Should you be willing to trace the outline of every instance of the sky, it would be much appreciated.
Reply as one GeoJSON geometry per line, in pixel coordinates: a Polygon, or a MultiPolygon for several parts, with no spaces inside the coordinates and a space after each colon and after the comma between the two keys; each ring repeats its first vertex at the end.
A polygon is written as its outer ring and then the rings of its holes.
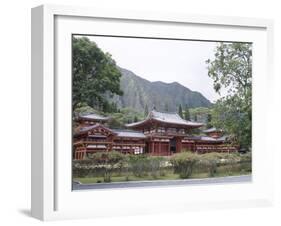
{"type": "Polygon", "coordinates": [[[213,90],[213,81],[208,75],[207,64],[204,62],[208,59],[214,59],[214,50],[217,44],[216,42],[198,41],[174,40],[145,39],[137,38],[102,37],[94,36],[87,36],[90,40],[95,42],[103,51],[111,54],[117,65],[131,71],[141,77],[150,81],[160,81],[168,83],[177,82],[190,89],[199,92],[212,102],[213,102],[220,98],[220,95],[213,90]]]}

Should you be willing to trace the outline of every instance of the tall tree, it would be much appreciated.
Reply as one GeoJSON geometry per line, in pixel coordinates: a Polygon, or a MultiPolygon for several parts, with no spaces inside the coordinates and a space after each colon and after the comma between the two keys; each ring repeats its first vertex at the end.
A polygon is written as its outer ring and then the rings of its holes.
{"type": "Polygon", "coordinates": [[[78,38],[73,37],[73,41],[72,45],[73,49],[73,77],[72,92],[73,110],[80,103],[87,103],[89,106],[94,107],[102,108],[107,101],[107,97],[108,95],[112,96],[113,94],[122,95],[123,93],[120,87],[120,82],[121,74],[117,67],[115,62],[108,53],[104,53],[95,43],[91,41],[86,37],[78,38]]]}
{"type": "Polygon", "coordinates": [[[222,89],[228,94],[216,102],[214,109],[214,116],[212,120],[216,126],[221,127],[233,136],[233,141],[245,147],[251,147],[251,115],[252,106],[251,108],[252,101],[251,97],[252,91],[252,44],[244,43],[219,43],[215,51],[215,59],[205,61],[208,65],[208,74],[214,81],[213,85],[216,92],[220,93],[222,89]]]}
{"type": "Polygon", "coordinates": [[[134,116],[134,122],[138,122],[139,120],[137,116],[134,116]]]}
{"type": "Polygon", "coordinates": [[[183,113],[181,103],[179,106],[178,113],[181,118],[183,118],[183,113]]]}
{"type": "Polygon", "coordinates": [[[212,116],[209,112],[207,115],[207,120],[206,127],[209,128],[213,127],[211,123],[212,119],[212,116]]]}
{"type": "Polygon", "coordinates": [[[249,102],[246,104],[250,104],[250,97],[252,84],[252,44],[240,43],[220,43],[216,48],[215,53],[215,58],[212,62],[210,59],[206,61],[208,65],[208,74],[214,81],[213,85],[216,92],[220,93],[221,89],[226,88],[229,96],[237,95],[241,98],[249,98],[247,99],[249,102]]]}
{"type": "Polygon", "coordinates": [[[189,121],[190,119],[190,113],[189,109],[187,105],[185,105],[184,118],[185,120],[189,121]]]}
{"type": "Polygon", "coordinates": [[[145,106],[144,115],[144,117],[147,117],[149,112],[147,103],[145,106]]]}

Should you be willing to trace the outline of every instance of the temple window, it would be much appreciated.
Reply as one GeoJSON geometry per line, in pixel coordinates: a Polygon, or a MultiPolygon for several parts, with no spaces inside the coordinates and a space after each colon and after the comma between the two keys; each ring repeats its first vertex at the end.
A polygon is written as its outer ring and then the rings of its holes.
{"type": "Polygon", "coordinates": [[[161,127],[160,126],[157,130],[157,132],[164,133],[165,132],[165,128],[161,127]]]}

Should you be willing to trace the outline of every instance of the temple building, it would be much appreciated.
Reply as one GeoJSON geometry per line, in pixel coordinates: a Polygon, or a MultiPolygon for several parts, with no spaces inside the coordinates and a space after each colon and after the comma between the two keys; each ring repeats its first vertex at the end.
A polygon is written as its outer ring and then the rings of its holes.
{"type": "Polygon", "coordinates": [[[201,123],[184,120],[177,113],[165,113],[152,110],[144,120],[137,122],[125,125],[129,130],[121,130],[111,129],[107,127],[107,122],[110,118],[94,114],[78,117],[77,121],[80,125],[74,130],[73,141],[74,159],[83,159],[88,154],[104,151],[109,151],[114,150],[126,154],[141,154],[145,153],[150,155],[163,156],[167,156],[180,152],[184,150],[188,150],[200,153],[215,152],[230,152],[237,151],[237,148],[228,144],[227,137],[223,135],[223,131],[213,128],[201,131],[199,128],[205,126],[201,123]],[[201,136],[193,134],[201,132],[207,135],[201,136]]]}
{"type": "Polygon", "coordinates": [[[193,149],[193,141],[188,139],[188,135],[191,135],[193,130],[202,126],[204,124],[195,122],[187,121],[181,118],[178,114],[174,113],[164,113],[153,110],[148,115],[146,119],[142,121],[126,125],[126,127],[142,132],[147,138],[146,142],[147,146],[146,152],[152,155],[172,155],[170,154],[181,152],[182,149],[193,149]]]}

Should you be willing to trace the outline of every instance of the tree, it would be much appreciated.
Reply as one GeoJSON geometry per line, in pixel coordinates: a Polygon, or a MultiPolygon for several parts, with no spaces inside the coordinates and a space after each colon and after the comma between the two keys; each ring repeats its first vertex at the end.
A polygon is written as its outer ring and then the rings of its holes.
{"type": "Polygon", "coordinates": [[[205,168],[206,172],[207,170],[209,174],[209,177],[214,177],[217,172],[217,168],[220,161],[220,159],[222,159],[224,155],[220,153],[212,152],[214,153],[206,153],[203,155],[202,156],[200,163],[200,168],[205,168]]]}
{"type": "Polygon", "coordinates": [[[176,154],[171,157],[170,162],[172,165],[174,169],[174,173],[177,174],[179,174],[180,178],[184,178],[182,179],[188,178],[191,176],[195,165],[199,160],[199,155],[191,152],[182,152],[177,154],[176,154]]]}
{"type": "Polygon", "coordinates": [[[186,104],[184,114],[184,119],[188,121],[190,121],[190,114],[188,106],[186,104]]]}
{"type": "Polygon", "coordinates": [[[144,113],[144,117],[147,117],[149,113],[148,106],[146,103],[144,113]]]}
{"type": "Polygon", "coordinates": [[[194,116],[194,120],[196,123],[198,119],[197,118],[197,114],[195,114],[194,116]]]}
{"type": "Polygon", "coordinates": [[[179,106],[178,113],[181,118],[183,118],[183,113],[181,103],[179,106]]]}
{"type": "Polygon", "coordinates": [[[135,114],[134,118],[134,122],[138,122],[139,120],[137,116],[135,114]]]}
{"type": "Polygon", "coordinates": [[[111,128],[115,128],[119,129],[124,127],[123,115],[120,111],[119,113],[116,113],[112,114],[108,122],[108,126],[111,128]]]}
{"type": "Polygon", "coordinates": [[[148,174],[149,174],[155,179],[160,175],[161,167],[161,163],[165,162],[165,159],[162,157],[151,156],[143,155],[129,155],[127,159],[128,161],[128,165],[131,172],[137,177],[143,177],[148,174]]]}
{"type": "Polygon", "coordinates": [[[237,95],[241,98],[249,97],[250,92],[251,94],[252,80],[252,44],[240,43],[225,43],[221,42],[216,48],[215,52],[215,58],[212,62],[210,59],[206,61],[208,65],[208,74],[214,81],[214,87],[215,91],[219,93],[223,87],[226,88],[229,95],[237,95]]]}
{"type": "Polygon", "coordinates": [[[219,43],[215,50],[215,59],[211,61],[210,59],[205,62],[208,64],[208,76],[213,79],[214,83],[213,84],[216,92],[221,93],[222,89],[226,90],[227,95],[217,101],[214,107],[213,121],[215,126],[223,128],[232,135],[233,141],[242,146],[250,148],[251,144],[251,112],[252,106],[251,108],[252,99],[251,101],[252,85],[252,44],[244,43],[219,43]]]}
{"type": "Polygon", "coordinates": [[[209,128],[213,127],[211,123],[212,119],[212,115],[209,113],[207,115],[207,123],[206,127],[209,128]]]}
{"type": "Polygon", "coordinates": [[[104,182],[111,182],[111,177],[113,172],[115,168],[118,168],[121,163],[125,160],[125,156],[119,152],[115,151],[111,151],[107,152],[98,152],[93,154],[90,158],[92,162],[95,166],[97,166],[102,170],[104,179],[104,182]]]}
{"type": "Polygon", "coordinates": [[[96,44],[85,37],[81,38],[75,38],[74,36],[73,40],[73,79],[72,92],[73,110],[80,103],[86,103],[90,106],[96,108],[100,110],[104,107],[104,103],[106,103],[108,95],[111,96],[114,94],[121,95],[124,93],[120,89],[120,83],[121,73],[118,69],[115,62],[108,53],[104,53],[96,44]]]}

